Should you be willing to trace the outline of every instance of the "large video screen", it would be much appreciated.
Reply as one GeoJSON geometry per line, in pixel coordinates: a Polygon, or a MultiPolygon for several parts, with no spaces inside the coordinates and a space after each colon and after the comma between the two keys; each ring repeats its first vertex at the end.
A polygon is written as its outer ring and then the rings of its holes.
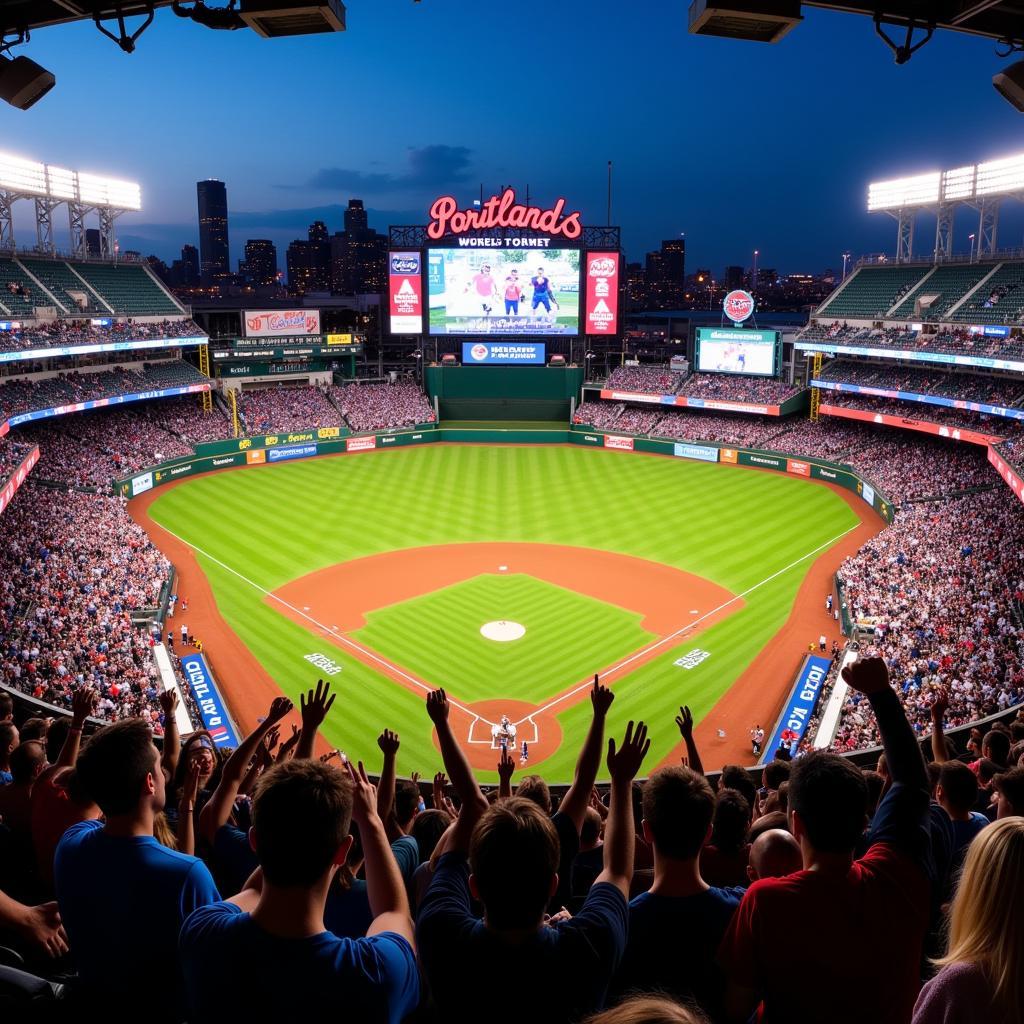
{"type": "Polygon", "coordinates": [[[542,250],[437,248],[428,250],[427,285],[429,308],[429,334],[434,335],[550,335],[573,336],[579,334],[580,276],[580,251],[575,249],[546,249],[542,250]]]}
{"type": "Polygon", "coordinates": [[[716,328],[697,328],[697,372],[724,373],[765,376],[775,376],[777,371],[776,360],[778,345],[778,332],[757,330],[716,328]]]}

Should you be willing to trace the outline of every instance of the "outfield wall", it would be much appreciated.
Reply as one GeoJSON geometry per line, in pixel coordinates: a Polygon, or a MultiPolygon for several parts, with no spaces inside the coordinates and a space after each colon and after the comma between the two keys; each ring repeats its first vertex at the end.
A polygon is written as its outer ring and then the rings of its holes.
{"type": "Polygon", "coordinates": [[[128,499],[174,480],[214,470],[381,449],[438,442],[496,444],[571,444],[622,451],[634,451],[709,462],[755,467],[832,483],[858,494],[887,522],[892,522],[894,508],[890,500],[848,466],[766,450],[728,447],[714,442],[698,444],[633,435],[605,433],[578,424],[564,430],[527,430],[468,428],[444,428],[429,425],[404,431],[361,435],[337,436],[338,428],[318,428],[308,431],[243,438],[197,445],[196,455],[170,460],[114,482],[115,492],[128,499]]]}
{"type": "Polygon", "coordinates": [[[474,420],[568,420],[571,400],[579,396],[585,373],[580,367],[524,366],[482,366],[430,366],[425,369],[426,390],[431,401],[437,400],[441,419],[474,420]]]}

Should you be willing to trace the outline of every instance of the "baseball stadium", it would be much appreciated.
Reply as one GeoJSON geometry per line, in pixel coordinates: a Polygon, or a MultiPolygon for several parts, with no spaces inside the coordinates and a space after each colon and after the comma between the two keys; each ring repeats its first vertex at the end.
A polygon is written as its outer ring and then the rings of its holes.
{"type": "MultiPolygon", "coordinates": [[[[999,245],[1000,216],[1015,225],[1024,199],[1024,155],[936,147],[917,163],[950,168],[902,177],[890,152],[860,194],[831,197],[845,215],[895,224],[891,251],[844,257],[812,304],[790,310],[758,266],[728,282],[696,274],[685,307],[640,306],[609,184],[605,218],[545,182],[544,200],[508,184],[474,195],[457,160],[449,182],[409,173],[427,202],[378,234],[354,198],[333,241],[319,220],[289,250],[289,287],[276,272],[257,281],[262,240],[249,242],[238,274],[210,272],[208,256],[228,240],[222,182],[197,183],[202,246],[170,268],[120,244],[145,210],[145,182],[65,167],[26,134],[0,143],[0,1003],[13,1019],[67,1020],[115,1003],[112,1020],[202,1021],[235,1015],[309,1022],[338,1008],[348,1020],[479,1021],[499,969],[537,977],[538,1022],[736,1024],[753,1021],[1024,1022],[1024,936],[1018,925],[1024,846],[1024,250],[999,245]],[[797,926],[830,939],[808,944],[804,999],[789,1003],[782,936],[797,926]]],[[[251,28],[265,36],[344,31],[344,4],[242,4],[172,6],[176,14],[212,28],[251,28]]],[[[691,5],[690,33],[774,41],[800,21],[800,4],[691,5]]],[[[75,4],[0,33],[0,97],[24,110],[54,85],[38,65],[5,55],[75,4]]],[[[987,3],[921,21],[913,4],[902,49],[876,28],[905,64],[914,30],[973,32],[1022,50],[1021,32],[989,27],[1011,5],[987,3]]],[[[125,13],[154,18],[154,4],[81,11],[130,54],[125,13]]],[[[1024,110],[1024,73],[1010,66],[995,87],[1024,110]]]]}

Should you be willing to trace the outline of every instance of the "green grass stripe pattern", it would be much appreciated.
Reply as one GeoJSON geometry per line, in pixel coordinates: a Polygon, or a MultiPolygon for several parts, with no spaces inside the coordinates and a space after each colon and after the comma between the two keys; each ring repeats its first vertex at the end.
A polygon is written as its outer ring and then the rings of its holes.
{"type": "MultiPolygon", "coordinates": [[[[651,725],[652,749],[647,764],[654,765],[676,742],[673,718],[679,703],[686,701],[699,721],[745,669],[786,618],[816,550],[858,524],[852,509],[830,489],[792,477],[695,462],[565,446],[471,446],[445,445],[312,460],[195,478],[159,494],[149,512],[159,524],[252,581],[255,586],[200,555],[222,614],[286,694],[294,698],[317,677],[302,656],[322,652],[344,666],[335,680],[342,692],[324,732],[350,755],[377,764],[376,737],[385,726],[401,732],[399,771],[426,773],[440,767],[421,699],[356,660],[338,640],[290,621],[264,600],[263,594],[307,573],[354,558],[431,544],[514,541],[572,545],[606,550],[668,564],[711,580],[739,595],[800,559],[804,560],[747,595],[744,608],[689,641],[684,638],[635,671],[617,678],[609,727],[619,731],[628,717],[644,716],[651,725]],[[692,671],[672,663],[695,646],[711,655],[692,671]]],[[[535,766],[552,782],[569,780],[589,714],[589,700],[573,708],[555,708],[566,738],[560,750],[535,766]]],[[[446,678],[471,656],[471,645],[443,629],[423,632],[431,673],[446,678]]],[[[480,676],[471,695],[451,690],[457,699],[534,699],[509,690],[507,679],[480,676]]],[[[552,654],[573,639],[568,629],[552,647],[552,654]]],[[[602,665],[601,648],[594,646],[592,668],[602,665]]]]}
{"type": "Polygon", "coordinates": [[[355,633],[354,638],[436,687],[444,687],[463,701],[474,702],[504,696],[539,704],[582,679],[597,666],[608,665],[656,639],[640,626],[642,616],[528,576],[516,574],[487,574],[368,614],[366,626],[355,633]],[[487,639],[479,630],[484,623],[509,619],[527,628],[523,638],[506,642],[487,639]]]}

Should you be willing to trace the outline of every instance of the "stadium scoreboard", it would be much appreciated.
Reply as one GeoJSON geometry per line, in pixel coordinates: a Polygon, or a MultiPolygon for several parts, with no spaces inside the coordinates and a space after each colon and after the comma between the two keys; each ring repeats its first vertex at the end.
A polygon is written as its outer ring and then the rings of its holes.
{"type": "Polygon", "coordinates": [[[479,338],[537,338],[614,337],[619,334],[622,279],[621,251],[593,242],[581,224],[579,212],[569,211],[563,198],[548,209],[519,203],[512,188],[461,211],[453,196],[440,197],[430,206],[430,219],[416,247],[401,248],[393,244],[388,254],[389,327],[392,335],[479,338]]]}
{"type": "Polygon", "coordinates": [[[778,375],[781,361],[781,335],[780,331],[739,328],[698,328],[696,332],[696,350],[695,354],[696,370],[703,373],[719,373],[773,377],[778,375]]]}

